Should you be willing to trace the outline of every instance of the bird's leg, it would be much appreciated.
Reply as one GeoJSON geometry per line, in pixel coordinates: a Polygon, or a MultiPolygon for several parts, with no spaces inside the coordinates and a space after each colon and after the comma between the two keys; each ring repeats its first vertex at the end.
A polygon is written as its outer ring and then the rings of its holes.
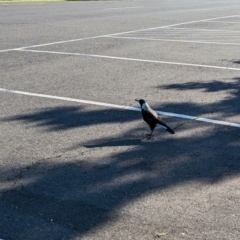
{"type": "Polygon", "coordinates": [[[152,138],[153,130],[152,130],[150,134],[147,134],[147,138],[150,139],[152,138]]]}

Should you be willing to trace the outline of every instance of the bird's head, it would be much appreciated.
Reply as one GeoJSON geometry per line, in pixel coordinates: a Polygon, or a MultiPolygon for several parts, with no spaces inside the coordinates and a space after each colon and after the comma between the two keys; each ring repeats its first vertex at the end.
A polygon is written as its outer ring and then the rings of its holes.
{"type": "Polygon", "coordinates": [[[147,102],[143,99],[135,99],[135,101],[139,102],[139,103],[141,106],[145,103],[147,102]]]}

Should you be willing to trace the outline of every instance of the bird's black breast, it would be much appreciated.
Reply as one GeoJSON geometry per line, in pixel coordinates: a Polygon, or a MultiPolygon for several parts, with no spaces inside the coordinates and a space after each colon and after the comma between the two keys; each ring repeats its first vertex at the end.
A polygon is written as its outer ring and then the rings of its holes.
{"type": "Polygon", "coordinates": [[[156,125],[158,121],[157,120],[152,114],[146,111],[142,110],[142,115],[145,122],[149,125],[151,129],[155,128],[156,125]]]}

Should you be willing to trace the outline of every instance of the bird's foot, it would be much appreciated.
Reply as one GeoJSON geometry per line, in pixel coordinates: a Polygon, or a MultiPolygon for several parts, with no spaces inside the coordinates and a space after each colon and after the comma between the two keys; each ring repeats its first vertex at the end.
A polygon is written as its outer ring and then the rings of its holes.
{"type": "Polygon", "coordinates": [[[153,135],[151,134],[146,134],[147,139],[152,139],[153,137],[153,135]]]}
{"type": "Polygon", "coordinates": [[[150,142],[154,140],[154,137],[152,136],[148,136],[144,138],[140,141],[143,142],[150,142]]]}

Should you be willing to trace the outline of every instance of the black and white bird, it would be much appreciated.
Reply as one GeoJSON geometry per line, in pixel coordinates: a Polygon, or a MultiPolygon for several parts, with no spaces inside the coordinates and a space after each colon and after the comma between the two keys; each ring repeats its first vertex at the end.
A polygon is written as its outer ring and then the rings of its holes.
{"type": "Polygon", "coordinates": [[[141,106],[141,110],[143,118],[143,119],[149,126],[151,130],[151,132],[148,136],[149,140],[151,138],[154,130],[157,125],[159,125],[165,129],[172,134],[176,133],[165,123],[163,121],[159,115],[151,108],[150,107],[147,102],[143,99],[135,99],[135,101],[139,102],[139,103],[141,106]]]}

